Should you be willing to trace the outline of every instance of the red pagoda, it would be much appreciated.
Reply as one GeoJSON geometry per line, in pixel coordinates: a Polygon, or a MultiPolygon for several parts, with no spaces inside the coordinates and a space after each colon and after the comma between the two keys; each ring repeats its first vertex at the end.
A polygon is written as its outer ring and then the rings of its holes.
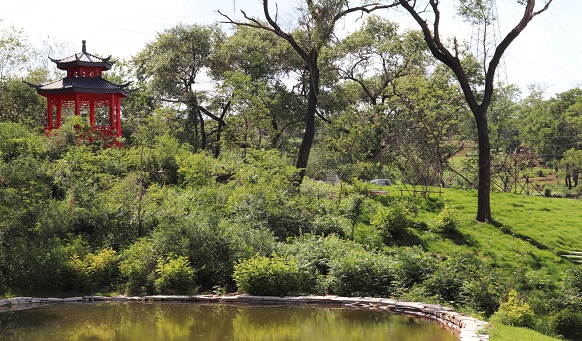
{"type": "Polygon", "coordinates": [[[90,125],[93,130],[99,132],[104,136],[116,138],[121,136],[120,99],[129,96],[128,83],[119,85],[110,82],[102,78],[102,72],[110,70],[114,62],[110,61],[111,57],[101,58],[86,52],[86,41],[82,40],[82,52],[60,60],[50,58],[52,62],[56,63],[58,69],[67,71],[66,77],[43,85],[28,84],[37,90],[38,94],[47,98],[47,123],[44,129],[47,137],[52,130],[61,126],[63,115],[76,115],[89,118],[90,125]]]}

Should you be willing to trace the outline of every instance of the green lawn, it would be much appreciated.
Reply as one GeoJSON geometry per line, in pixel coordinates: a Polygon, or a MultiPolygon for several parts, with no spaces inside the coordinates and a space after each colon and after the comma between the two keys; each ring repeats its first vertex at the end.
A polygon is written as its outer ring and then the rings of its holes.
{"type": "Polygon", "coordinates": [[[549,341],[562,340],[560,339],[554,338],[540,333],[526,328],[512,327],[499,324],[494,326],[490,332],[490,340],[495,341],[549,341]]]}
{"type": "MultiPolygon", "coordinates": [[[[458,213],[460,224],[457,234],[446,236],[430,232],[428,228],[424,230],[418,230],[416,237],[423,242],[425,248],[443,256],[460,255],[470,253],[480,256],[480,258],[493,266],[510,271],[521,269],[545,269],[550,274],[556,275],[567,268],[577,265],[560,257],[561,252],[573,250],[582,250],[582,201],[572,199],[552,198],[537,196],[524,196],[523,194],[491,193],[491,204],[494,223],[488,224],[475,222],[477,202],[477,191],[445,189],[442,196],[432,195],[433,200],[443,200],[454,205],[458,213]]],[[[421,210],[418,217],[419,222],[427,224],[436,217],[437,212],[430,212],[421,210]]],[[[400,191],[393,191],[394,195],[400,196],[400,191]]]]}
{"type": "MultiPolygon", "coordinates": [[[[424,204],[425,209],[420,210],[417,218],[420,228],[413,230],[410,243],[403,241],[402,245],[410,244],[414,241],[421,243],[424,248],[443,258],[468,254],[477,255],[480,259],[505,273],[509,282],[526,272],[537,269],[550,276],[550,281],[559,282],[565,269],[582,266],[561,257],[564,252],[582,250],[582,200],[559,198],[550,198],[539,196],[524,196],[523,194],[491,193],[491,205],[494,222],[489,224],[475,222],[477,206],[477,191],[444,189],[442,196],[435,194],[431,195],[430,204],[424,204]],[[445,235],[430,231],[430,222],[435,219],[444,202],[454,205],[459,219],[457,233],[445,235]]],[[[496,323],[490,332],[491,340],[559,340],[525,328],[517,328],[496,323]]],[[[391,191],[395,197],[401,197],[400,191],[393,187],[391,191]]]]}

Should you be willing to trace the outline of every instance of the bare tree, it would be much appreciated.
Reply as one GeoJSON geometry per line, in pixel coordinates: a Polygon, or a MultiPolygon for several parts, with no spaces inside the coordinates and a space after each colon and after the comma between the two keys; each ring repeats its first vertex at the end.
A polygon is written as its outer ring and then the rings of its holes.
{"type": "Polygon", "coordinates": [[[504,52],[525,28],[534,17],[547,10],[553,0],[546,0],[542,8],[536,11],[536,0],[518,0],[521,4],[525,5],[523,15],[519,22],[503,39],[495,48],[494,52],[485,71],[485,81],[483,93],[479,93],[471,87],[467,71],[462,65],[456,40],[452,51],[442,42],[440,30],[441,15],[439,10],[440,0],[428,0],[428,4],[415,0],[399,0],[400,5],[411,15],[421,28],[426,42],[433,56],[446,65],[453,71],[460,84],[466,101],[474,116],[477,128],[479,155],[479,176],[477,221],[488,222],[492,221],[490,203],[491,175],[491,161],[487,114],[494,90],[494,80],[497,67],[504,52]],[[422,16],[427,13],[432,13],[433,17],[431,28],[428,21],[422,16]]]}

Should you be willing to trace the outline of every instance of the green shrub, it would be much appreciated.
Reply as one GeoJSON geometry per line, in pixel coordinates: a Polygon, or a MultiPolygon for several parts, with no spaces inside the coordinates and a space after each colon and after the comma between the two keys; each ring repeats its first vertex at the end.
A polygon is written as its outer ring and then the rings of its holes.
{"type": "Polygon", "coordinates": [[[354,234],[354,240],[368,249],[381,249],[384,245],[382,236],[379,233],[377,227],[367,224],[358,224],[355,229],[354,234]]]}
{"type": "Polygon", "coordinates": [[[452,204],[446,203],[443,209],[438,215],[435,220],[431,221],[430,226],[433,231],[443,233],[451,233],[456,231],[457,229],[459,219],[458,214],[456,210],[452,204]]]}
{"type": "Polygon", "coordinates": [[[574,267],[565,271],[565,274],[561,282],[561,287],[562,289],[571,293],[575,295],[582,296],[582,268],[574,267]]]}
{"type": "Polygon", "coordinates": [[[100,288],[104,288],[111,285],[115,281],[117,269],[117,254],[113,249],[108,248],[100,250],[97,254],[87,253],[85,256],[77,254],[70,256],[66,263],[67,272],[73,289],[85,292],[93,292],[100,288]]]}
{"type": "Polygon", "coordinates": [[[582,268],[572,267],[566,271],[560,283],[561,292],[565,294],[567,303],[576,306],[582,306],[582,268]]]}
{"type": "Polygon", "coordinates": [[[337,258],[331,260],[329,265],[330,267],[327,279],[330,293],[343,296],[365,296],[388,297],[394,295],[394,283],[396,279],[394,272],[393,260],[387,256],[379,253],[355,249],[337,258]]]}
{"type": "Polygon", "coordinates": [[[345,224],[344,220],[340,217],[335,216],[331,215],[325,215],[323,216],[316,216],[313,221],[312,226],[312,232],[313,234],[325,236],[333,234],[343,237],[345,236],[344,228],[343,227],[345,224]]]}
{"type": "Polygon", "coordinates": [[[151,242],[144,238],[137,241],[133,244],[121,254],[121,260],[119,264],[120,273],[124,280],[123,290],[128,294],[144,294],[154,292],[154,287],[155,271],[157,263],[157,257],[151,242]]]}
{"type": "Polygon", "coordinates": [[[504,324],[517,327],[525,327],[532,328],[535,324],[536,321],[534,313],[529,304],[519,297],[516,290],[513,289],[509,292],[507,301],[501,303],[499,309],[492,317],[492,319],[504,324]]]}
{"type": "Polygon", "coordinates": [[[157,293],[168,294],[187,294],[192,293],[195,287],[194,277],[195,275],[195,271],[192,267],[187,257],[171,255],[166,258],[158,260],[158,264],[156,270],[156,278],[154,282],[157,293]]]}
{"type": "Polygon", "coordinates": [[[519,276],[523,282],[521,285],[521,290],[537,290],[550,291],[555,289],[557,284],[552,276],[548,274],[546,270],[532,270],[526,272],[521,276],[519,276]]]}
{"type": "Polygon", "coordinates": [[[499,298],[504,289],[503,285],[499,282],[502,277],[499,273],[484,264],[478,259],[468,256],[452,258],[438,264],[437,269],[423,284],[426,289],[427,295],[438,298],[440,302],[447,302],[455,306],[474,310],[475,312],[482,313],[489,316],[495,312],[499,306],[499,298]]]}
{"type": "Polygon", "coordinates": [[[215,159],[204,152],[194,154],[190,154],[183,160],[181,162],[177,172],[182,184],[186,186],[197,187],[209,186],[215,183],[215,175],[219,169],[216,159],[215,159]]]}
{"type": "Polygon", "coordinates": [[[261,256],[257,256],[242,261],[235,266],[234,272],[233,276],[239,291],[253,295],[282,296],[300,293],[306,293],[312,286],[311,274],[304,270],[300,269],[295,259],[276,256],[267,257],[261,256]]]}
{"type": "Polygon", "coordinates": [[[379,206],[375,214],[372,218],[370,224],[378,228],[386,244],[394,238],[401,237],[407,234],[406,229],[415,226],[416,208],[413,204],[403,201],[396,201],[389,206],[390,207],[379,206]]]}
{"type": "Polygon", "coordinates": [[[306,269],[310,274],[315,274],[316,282],[316,287],[315,292],[319,294],[325,294],[329,292],[328,287],[328,276],[331,264],[334,260],[340,258],[355,249],[363,251],[363,247],[354,241],[345,240],[336,235],[322,236],[311,234],[306,234],[298,238],[293,239],[291,243],[281,245],[280,251],[285,255],[292,257],[298,262],[300,267],[306,269]]]}
{"type": "Polygon", "coordinates": [[[464,279],[464,275],[460,265],[456,259],[449,259],[439,264],[436,270],[423,284],[426,289],[427,295],[437,297],[438,300],[444,303],[457,304],[462,295],[462,287],[464,279]]]}
{"type": "Polygon", "coordinates": [[[567,308],[558,312],[551,317],[551,325],[555,333],[560,335],[569,340],[582,340],[582,313],[571,308],[567,308]]]}
{"type": "Polygon", "coordinates": [[[432,275],[437,269],[438,261],[431,253],[423,251],[421,247],[415,246],[416,247],[398,248],[388,254],[395,260],[393,272],[395,272],[398,284],[402,288],[411,288],[414,284],[421,283],[432,275]]]}

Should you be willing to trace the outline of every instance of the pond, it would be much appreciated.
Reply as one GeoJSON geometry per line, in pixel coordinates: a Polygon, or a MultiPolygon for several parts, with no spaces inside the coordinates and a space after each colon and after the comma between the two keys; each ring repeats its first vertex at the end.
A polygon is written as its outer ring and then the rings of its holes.
{"type": "Polygon", "coordinates": [[[116,303],[111,302],[86,304],[53,304],[31,309],[0,313],[0,340],[148,340],[250,340],[254,341],[309,340],[333,341],[342,340],[380,340],[441,341],[458,340],[451,332],[435,322],[376,310],[307,305],[259,306],[245,305],[182,303],[150,303],[136,302],[116,303]]]}

